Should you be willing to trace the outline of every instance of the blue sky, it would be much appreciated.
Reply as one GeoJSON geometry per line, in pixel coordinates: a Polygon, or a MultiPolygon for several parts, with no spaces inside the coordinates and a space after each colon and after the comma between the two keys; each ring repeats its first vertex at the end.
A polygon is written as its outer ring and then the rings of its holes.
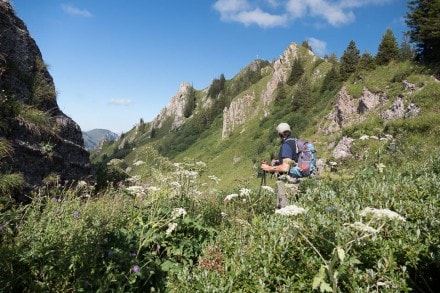
{"type": "Polygon", "coordinates": [[[230,79],[253,60],[259,58],[271,61],[279,57],[291,42],[300,43],[307,39],[316,55],[335,54],[341,56],[352,39],[361,53],[367,51],[374,55],[387,28],[391,28],[399,42],[407,28],[404,17],[408,10],[405,0],[176,0],[172,1],[128,0],[124,1],[108,0],[10,0],[17,14],[25,23],[40,49],[55,83],[60,109],[77,122],[84,132],[95,128],[104,128],[118,133],[127,132],[142,118],[145,122],[152,121],[176,94],[181,82],[188,82],[199,90],[208,87],[213,79],[223,74],[230,79]]]}

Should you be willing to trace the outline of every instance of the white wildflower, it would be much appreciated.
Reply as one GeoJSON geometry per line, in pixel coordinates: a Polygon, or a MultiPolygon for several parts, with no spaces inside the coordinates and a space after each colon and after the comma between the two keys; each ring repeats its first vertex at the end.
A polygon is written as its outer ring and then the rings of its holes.
{"type": "Polygon", "coordinates": [[[201,161],[199,161],[195,163],[197,166],[202,167],[207,167],[207,164],[201,161]]]}
{"type": "Polygon", "coordinates": [[[141,178],[141,176],[140,175],[137,175],[133,176],[129,178],[126,179],[127,182],[136,182],[140,180],[141,178]]]}
{"type": "Polygon", "coordinates": [[[372,233],[377,233],[380,231],[370,226],[360,222],[354,222],[356,223],[346,224],[356,230],[363,232],[372,233]]]}
{"type": "Polygon", "coordinates": [[[145,194],[144,189],[142,186],[130,186],[125,189],[133,195],[137,196],[141,196],[145,194]]]}
{"type": "Polygon", "coordinates": [[[212,180],[218,184],[221,180],[217,177],[213,175],[211,175],[207,177],[212,180]]]}
{"type": "Polygon", "coordinates": [[[233,199],[234,197],[238,197],[240,195],[236,194],[230,194],[226,196],[224,200],[225,201],[229,201],[233,199]]]}
{"type": "Polygon", "coordinates": [[[297,206],[295,205],[290,205],[283,208],[276,210],[275,213],[287,216],[295,216],[301,214],[305,212],[305,209],[297,206]]]}
{"type": "Polygon", "coordinates": [[[369,136],[367,135],[363,135],[358,139],[363,140],[369,139],[369,136]]]}
{"type": "Polygon", "coordinates": [[[187,211],[183,208],[174,208],[171,214],[173,219],[175,219],[181,216],[183,216],[187,215],[187,211]]]}
{"type": "Polygon", "coordinates": [[[176,188],[180,188],[181,186],[181,184],[180,183],[176,181],[173,181],[169,183],[169,185],[176,188]]]}
{"type": "Polygon", "coordinates": [[[139,160],[133,163],[134,166],[139,166],[144,164],[146,163],[141,160],[139,160]]]}
{"type": "Polygon", "coordinates": [[[367,207],[358,214],[361,216],[365,216],[369,214],[371,214],[373,218],[380,219],[386,218],[391,220],[394,219],[405,222],[405,218],[393,211],[386,209],[378,209],[367,207]]]}
{"type": "Polygon", "coordinates": [[[338,165],[336,164],[338,163],[334,161],[330,161],[329,164],[329,165],[334,166],[338,165]]]}
{"type": "Polygon", "coordinates": [[[88,185],[86,181],[82,180],[78,181],[78,182],[77,186],[80,187],[86,187],[88,185]]]}
{"type": "Polygon", "coordinates": [[[270,193],[274,193],[274,189],[272,187],[264,185],[265,186],[261,186],[262,189],[270,193]]]}
{"type": "Polygon", "coordinates": [[[177,228],[178,224],[176,223],[169,223],[168,225],[168,229],[166,230],[166,234],[169,235],[177,228]]]}
{"type": "Polygon", "coordinates": [[[241,188],[240,191],[240,196],[246,196],[250,194],[251,192],[251,190],[246,188],[241,188]]]}
{"type": "Polygon", "coordinates": [[[150,186],[146,188],[147,190],[152,191],[158,191],[161,189],[159,187],[151,186],[150,186]]]}
{"type": "Polygon", "coordinates": [[[228,217],[228,214],[223,212],[220,213],[220,214],[222,218],[224,218],[228,217]]]}

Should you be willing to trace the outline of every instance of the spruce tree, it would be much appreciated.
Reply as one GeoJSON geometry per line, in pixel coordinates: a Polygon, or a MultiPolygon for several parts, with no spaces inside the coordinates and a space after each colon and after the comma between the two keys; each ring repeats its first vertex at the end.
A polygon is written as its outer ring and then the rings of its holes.
{"type": "Polygon", "coordinates": [[[402,43],[401,44],[399,50],[399,59],[400,61],[404,61],[413,60],[415,57],[415,51],[413,47],[411,45],[409,41],[409,37],[408,34],[404,34],[402,43]]]}
{"type": "Polygon", "coordinates": [[[440,17],[439,19],[440,11],[440,0],[409,0],[408,5],[410,11],[406,16],[406,23],[410,29],[409,32],[410,41],[416,45],[417,49],[417,55],[418,59],[428,62],[440,62],[440,17]]]}
{"type": "Polygon", "coordinates": [[[368,52],[366,51],[361,57],[358,66],[358,70],[373,70],[376,66],[375,60],[373,56],[368,52]]]}
{"type": "Polygon", "coordinates": [[[355,72],[360,58],[360,52],[357,48],[355,43],[352,39],[349,44],[347,48],[344,52],[341,58],[340,63],[340,76],[343,80],[347,80],[350,75],[355,72]]]}
{"type": "Polygon", "coordinates": [[[305,71],[301,62],[300,58],[296,58],[294,61],[290,75],[287,81],[287,84],[291,86],[295,85],[298,82],[305,71]]]}
{"type": "Polygon", "coordinates": [[[388,28],[385,33],[382,37],[381,43],[379,44],[378,51],[376,55],[376,61],[378,65],[387,65],[390,61],[399,59],[399,49],[397,41],[391,29],[389,28],[388,28]]]}

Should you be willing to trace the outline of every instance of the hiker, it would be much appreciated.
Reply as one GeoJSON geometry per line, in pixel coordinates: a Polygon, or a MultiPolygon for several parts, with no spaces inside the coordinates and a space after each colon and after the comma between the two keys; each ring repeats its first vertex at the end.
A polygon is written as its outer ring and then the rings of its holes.
{"type": "MultiPolygon", "coordinates": [[[[276,128],[276,129],[281,140],[281,145],[279,153],[277,160],[273,160],[270,165],[264,160],[261,165],[261,170],[279,175],[277,177],[282,174],[288,174],[291,169],[291,164],[298,161],[298,152],[297,147],[295,143],[288,143],[287,140],[294,141],[294,139],[291,134],[291,130],[289,124],[285,123],[280,123],[276,128]]],[[[284,181],[277,179],[277,208],[284,208],[287,204],[287,199],[285,189],[284,181]]]]}

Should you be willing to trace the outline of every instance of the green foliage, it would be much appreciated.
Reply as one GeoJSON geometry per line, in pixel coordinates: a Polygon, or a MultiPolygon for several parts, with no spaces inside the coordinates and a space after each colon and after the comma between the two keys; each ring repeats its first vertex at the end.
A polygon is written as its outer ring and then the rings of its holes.
{"type": "Polygon", "coordinates": [[[299,111],[303,113],[307,112],[311,107],[314,103],[313,104],[313,99],[311,87],[309,79],[305,77],[299,81],[296,89],[293,96],[292,103],[292,111],[296,112],[299,111]]]}
{"type": "Polygon", "coordinates": [[[341,58],[339,67],[341,79],[343,80],[347,80],[350,75],[356,71],[357,66],[359,62],[360,57],[359,53],[361,52],[357,49],[355,42],[352,40],[349,44],[347,48],[344,52],[341,58]]]}
{"type": "Polygon", "coordinates": [[[364,70],[374,70],[376,65],[374,57],[368,52],[364,52],[366,53],[362,54],[361,58],[360,58],[357,70],[359,71],[364,70]]]}
{"type": "Polygon", "coordinates": [[[406,61],[410,61],[414,60],[416,55],[415,50],[411,44],[410,45],[408,34],[404,34],[403,39],[400,45],[399,50],[399,60],[402,62],[406,61]]]}
{"type": "Polygon", "coordinates": [[[184,117],[187,118],[191,116],[193,112],[196,107],[196,93],[193,87],[190,87],[189,92],[187,95],[183,115],[184,113],[184,117]]]}
{"type": "Polygon", "coordinates": [[[301,58],[295,58],[289,77],[286,82],[288,85],[292,86],[296,84],[301,78],[305,71],[300,59],[301,58]]]}
{"type": "Polygon", "coordinates": [[[321,93],[323,93],[327,91],[332,91],[339,88],[341,84],[339,71],[338,67],[334,64],[331,69],[328,71],[323,80],[323,82],[321,88],[321,93]]]}
{"type": "Polygon", "coordinates": [[[408,33],[411,41],[416,44],[417,50],[418,58],[427,62],[432,62],[437,63],[440,61],[440,57],[438,53],[440,48],[440,23],[438,20],[438,16],[440,12],[440,2],[437,0],[432,1],[430,0],[410,0],[408,3],[408,7],[410,11],[406,16],[406,22],[410,29],[408,33]]]}
{"type": "Polygon", "coordinates": [[[379,44],[378,51],[376,55],[376,61],[378,65],[386,65],[390,62],[394,60],[395,61],[399,59],[399,49],[397,41],[391,29],[387,29],[385,33],[382,37],[381,43],[379,44]]]}
{"type": "Polygon", "coordinates": [[[40,110],[32,106],[23,106],[20,110],[17,119],[32,133],[37,135],[46,134],[52,134],[58,132],[54,127],[52,122],[52,118],[49,113],[40,110]]]}
{"type": "Polygon", "coordinates": [[[215,99],[219,97],[218,96],[224,89],[226,80],[223,74],[221,74],[219,78],[213,80],[207,94],[208,96],[215,99]]]}

